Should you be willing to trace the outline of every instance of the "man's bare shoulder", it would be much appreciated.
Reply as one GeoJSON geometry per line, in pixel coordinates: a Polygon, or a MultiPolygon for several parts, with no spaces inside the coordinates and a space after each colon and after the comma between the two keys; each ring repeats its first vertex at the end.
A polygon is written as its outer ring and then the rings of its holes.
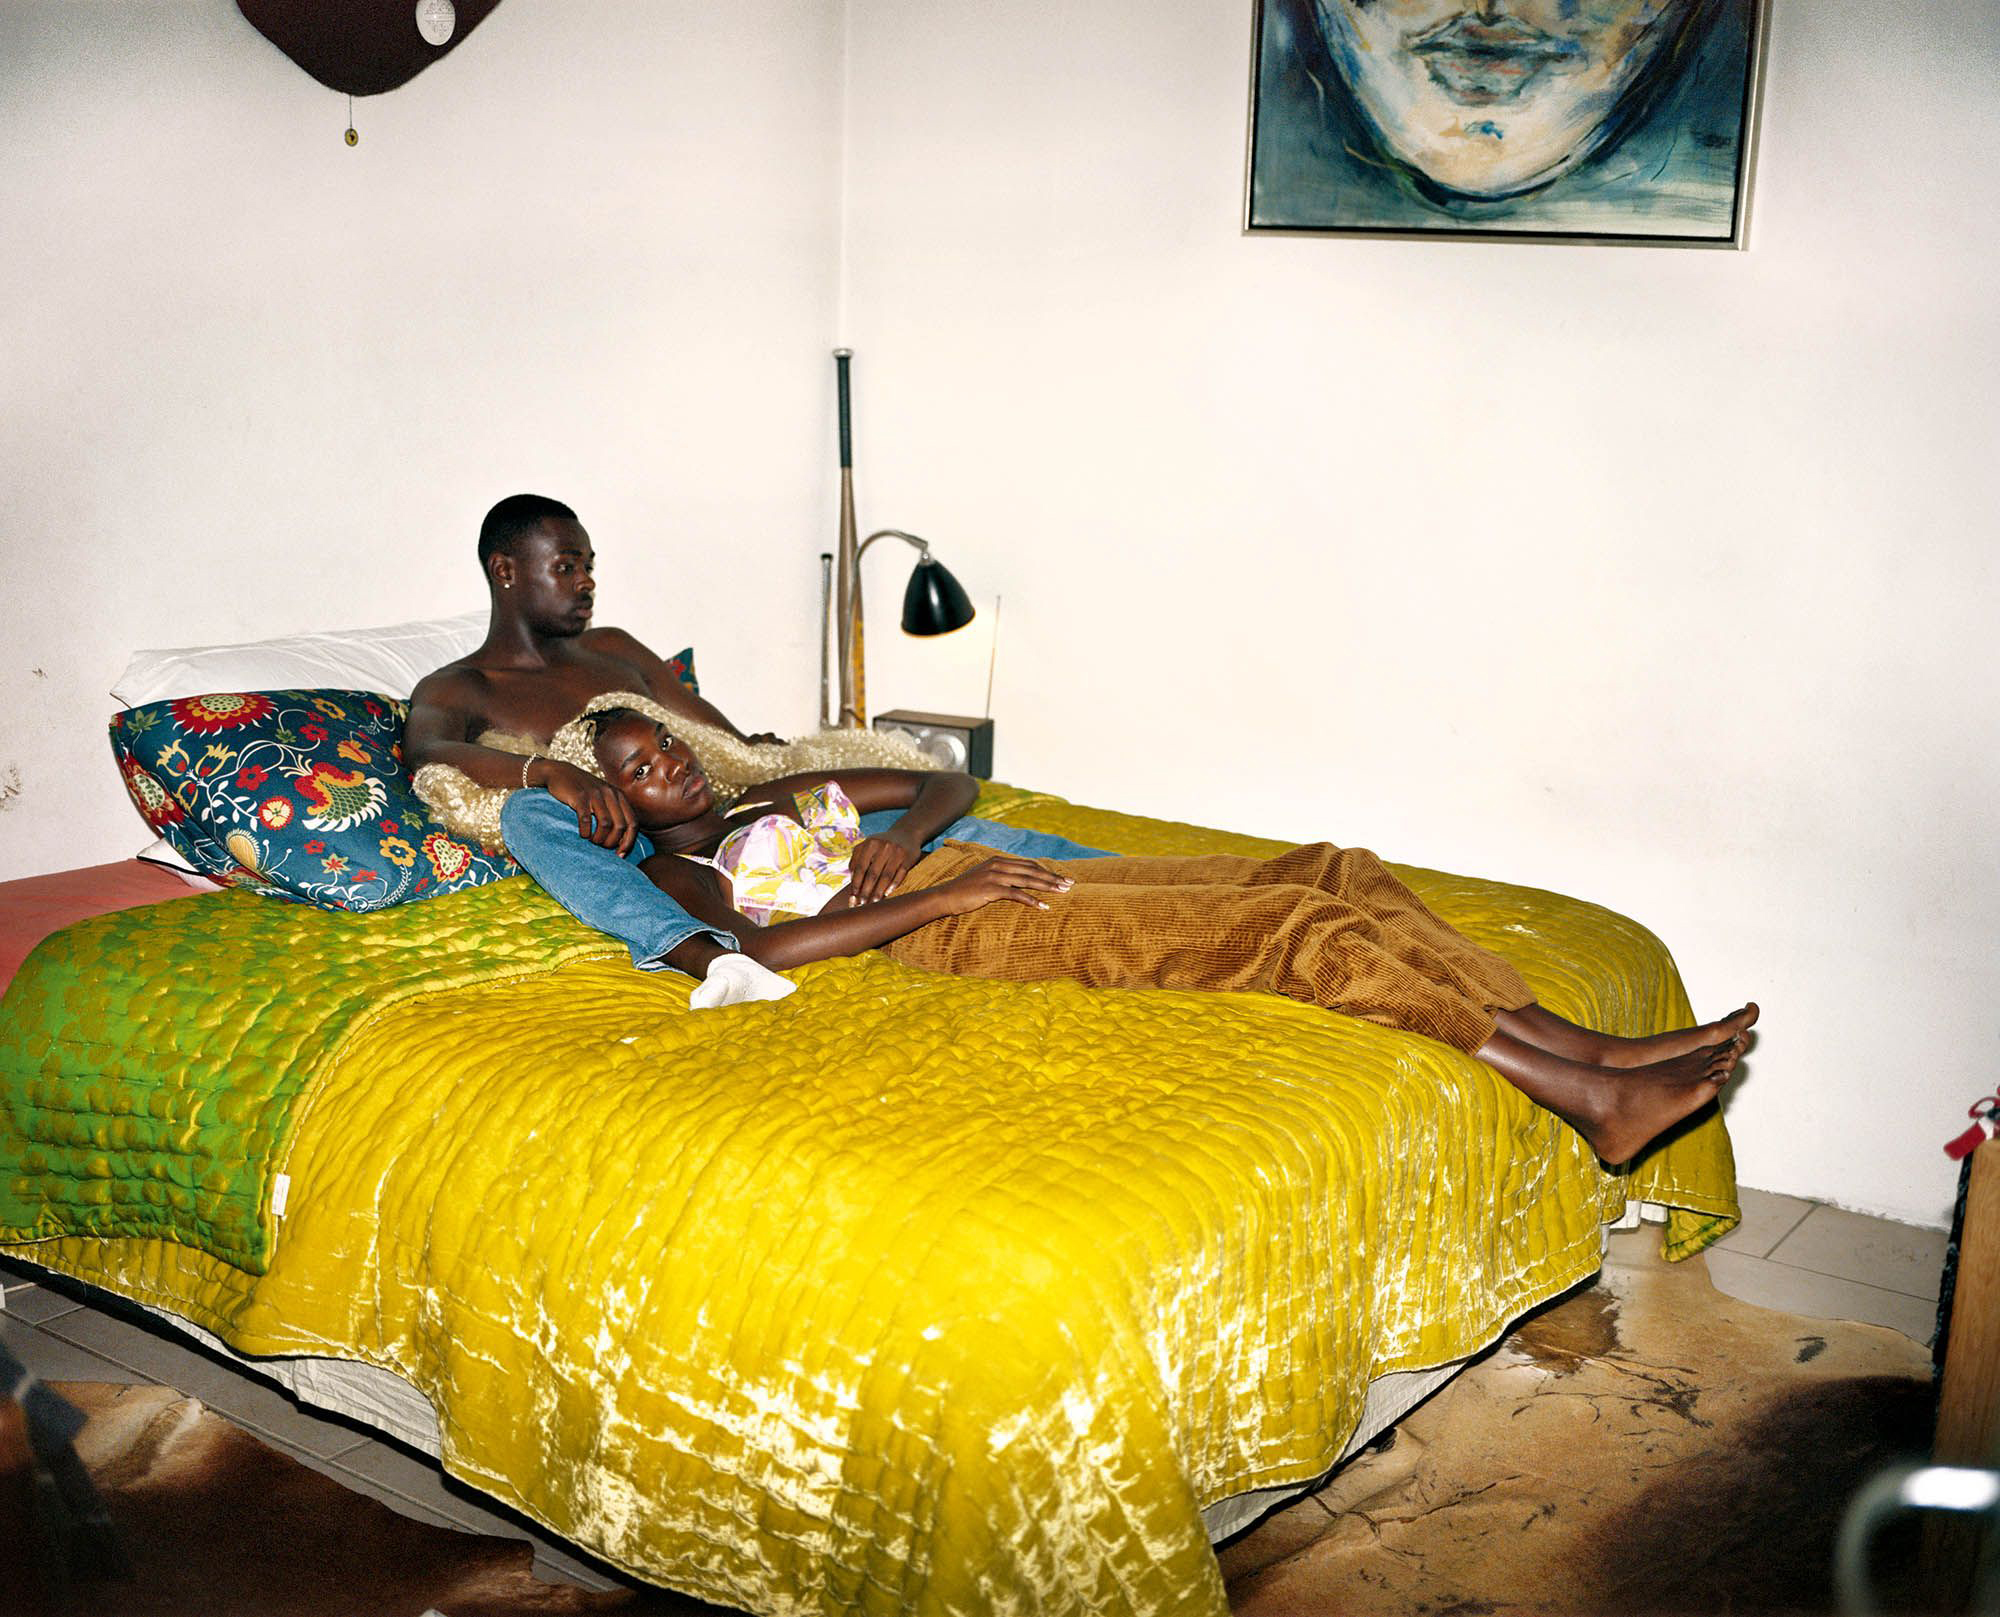
{"type": "Polygon", "coordinates": [[[469,654],[426,675],[417,682],[410,699],[412,707],[429,706],[463,708],[480,705],[491,687],[486,674],[469,654]]]}
{"type": "Polygon", "coordinates": [[[598,654],[607,655],[644,666],[661,661],[658,656],[628,631],[612,626],[592,627],[577,637],[579,647],[598,654]]]}

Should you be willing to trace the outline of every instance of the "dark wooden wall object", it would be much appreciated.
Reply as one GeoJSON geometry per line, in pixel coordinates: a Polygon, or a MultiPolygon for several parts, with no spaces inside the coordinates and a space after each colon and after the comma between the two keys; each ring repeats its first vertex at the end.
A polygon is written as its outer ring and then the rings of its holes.
{"type": "Polygon", "coordinates": [[[238,0],[239,11],[275,46],[312,77],[333,90],[356,96],[376,95],[397,88],[458,46],[498,4],[501,0],[455,0],[456,25],[452,38],[442,46],[430,46],[416,29],[416,0],[238,0]]]}
{"type": "MultiPolygon", "coordinates": [[[[2000,1137],[1980,1145],[1964,1163],[1964,1192],[1957,1233],[1957,1264],[1948,1318],[1944,1326],[1941,1394],[1932,1458],[1936,1464],[2000,1468],[2000,1137]]],[[[1923,1554],[1928,1611],[1968,1611],[1974,1588],[2000,1575],[2000,1531],[1981,1532],[1979,1518],[1934,1514],[1927,1517],[1923,1554]]]]}

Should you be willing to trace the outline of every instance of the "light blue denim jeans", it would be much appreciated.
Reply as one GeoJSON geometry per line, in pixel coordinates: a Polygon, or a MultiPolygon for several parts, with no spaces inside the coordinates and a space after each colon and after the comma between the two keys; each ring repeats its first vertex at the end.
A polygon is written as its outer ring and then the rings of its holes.
{"type": "Polygon", "coordinates": [[[578,920],[623,942],[640,970],[664,970],[666,954],[693,936],[706,935],[732,951],[741,948],[736,935],[707,927],[654,885],[638,865],[655,850],[643,833],[625,858],[580,836],[576,813],[540,787],[512,792],[501,810],[501,829],[509,851],[528,873],[578,920]]]}
{"type": "MultiPolygon", "coordinates": [[[[923,845],[926,853],[933,851],[945,840],[968,842],[992,848],[999,853],[1028,858],[1065,859],[1112,857],[1107,851],[1086,847],[1063,837],[966,815],[950,824],[923,845]]],[[[859,826],[865,836],[876,835],[893,826],[902,816],[902,810],[883,810],[861,816],[859,826]]]]}
{"type": "MultiPolygon", "coordinates": [[[[741,949],[735,934],[706,926],[651,882],[639,866],[655,849],[642,833],[626,857],[591,843],[578,833],[576,814],[540,787],[513,792],[502,808],[501,827],[509,850],[524,869],[578,920],[623,942],[640,970],[665,969],[665,955],[693,936],[706,935],[729,950],[741,949]]],[[[975,843],[1015,856],[1056,859],[1103,857],[1108,855],[1064,838],[967,816],[952,823],[924,846],[927,853],[946,838],[975,843]]],[[[859,826],[871,836],[896,823],[902,811],[888,810],[862,816],[859,826]]]]}

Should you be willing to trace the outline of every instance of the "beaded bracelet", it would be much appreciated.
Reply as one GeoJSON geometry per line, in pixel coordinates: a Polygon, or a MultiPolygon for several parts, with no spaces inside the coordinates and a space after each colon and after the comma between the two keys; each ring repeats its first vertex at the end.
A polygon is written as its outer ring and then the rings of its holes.
{"type": "Polygon", "coordinates": [[[542,755],[538,754],[530,754],[524,761],[521,780],[522,788],[528,789],[528,774],[533,762],[537,761],[542,755]]]}

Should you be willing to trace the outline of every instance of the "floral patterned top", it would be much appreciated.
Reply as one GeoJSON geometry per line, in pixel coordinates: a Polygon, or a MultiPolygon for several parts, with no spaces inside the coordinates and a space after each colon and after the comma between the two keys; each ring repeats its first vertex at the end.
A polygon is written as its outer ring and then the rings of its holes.
{"type": "Polygon", "coordinates": [[[757,923],[816,915],[849,881],[852,850],[862,839],[858,811],[835,781],[795,795],[799,819],[772,812],[729,833],[712,857],[698,862],[711,864],[728,882],[734,907],[757,923]]]}

